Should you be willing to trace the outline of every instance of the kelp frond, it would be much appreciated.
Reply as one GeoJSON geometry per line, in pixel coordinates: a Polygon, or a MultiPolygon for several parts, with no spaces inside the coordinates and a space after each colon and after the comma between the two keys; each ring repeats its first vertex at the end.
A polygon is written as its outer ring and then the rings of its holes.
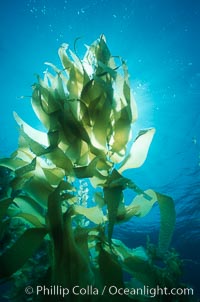
{"type": "MultiPolygon", "coordinates": [[[[112,56],[103,35],[91,45],[87,47],[83,60],[64,43],[58,51],[62,66],[61,70],[51,63],[46,63],[53,72],[46,71],[43,80],[38,76],[33,88],[31,104],[35,113],[46,131],[39,131],[24,121],[15,113],[14,117],[19,127],[19,147],[11,156],[0,160],[0,166],[9,170],[12,175],[0,203],[0,239],[4,240],[6,232],[19,221],[22,227],[14,243],[4,249],[0,257],[0,278],[8,277],[21,270],[43,241],[48,246],[50,261],[44,279],[49,279],[49,285],[58,284],[68,288],[77,285],[84,286],[93,284],[100,290],[105,285],[111,284],[122,287],[128,286],[123,279],[123,272],[128,272],[132,277],[130,283],[136,280],[142,284],[152,285],[168,282],[166,269],[157,268],[147,248],[130,249],[121,242],[113,239],[113,231],[116,223],[124,223],[133,217],[145,217],[157,202],[160,210],[160,232],[155,254],[165,263],[175,223],[175,213],[173,200],[169,197],[156,192],[151,189],[143,190],[132,180],[122,176],[125,170],[141,167],[146,159],[155,132],[154,128],[141,130],[129,149],[128,142],[132,140],[132,128],[138,117],[137,107],[131,91],[128,69],[123,59],[112,56]],[[132,202],[126,200],[124,190],[129,190],[133,196],[132,202]],[[94,188],[93,204],[91,204],[89,190],[91,184],[94,188]]],[[[178,282],[178,272],[172,277],[178,282]]],[[[119,297],[114,296],[114,301],[121,301],[119,297]]],[[[88,301],[96,301],[92,295],[88,301]]],[[[85,300],[80,296],[80,302],[85,300]]],[[[142,296],[138,301],[144,301],[142,296]]]]}

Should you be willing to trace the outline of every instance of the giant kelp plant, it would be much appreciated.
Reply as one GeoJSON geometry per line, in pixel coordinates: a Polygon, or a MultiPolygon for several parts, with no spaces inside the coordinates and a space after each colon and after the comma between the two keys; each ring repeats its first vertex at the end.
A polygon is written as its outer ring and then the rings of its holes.
{"type": "MultiPolygon", "coordinates": [[[[42,80],[38,75],[38,82],[33,85],[32,108],[46,130],[44,132],[36,130],[24,121],[15,113],[14,116],[19,126],[19,147],[11,156],[0,160],[0,166],[10,172],[5,189],[1,195],[0,208],[0,237],[1,241],[0,274],[2,281],[12,281],[13,289],[8,295],[15,301],[137,301],[147,301],[152,298],[148,294],[134,295],[130,293],[123,295],[118,294],[112,295],[109,291],[109,286],[133,291],[138,287],[180,287],[181,262],[174,250],[168,250],[175,223],[175,211],[172,199],[151,189],[143,191],[132,180],[122,176],[125,170],[140,167],[145,160],[155,131],[153,128],[140,131],[130,147],[126,145],[131,141],[132,127],[137,118],[137,108],[131,92],[127,67],[125,61],[120,58],[112,56],[105,41],[103,35],[88,48],[83,59],[69,49],[67,45],[63,45],[58,49],[63,68],[59,70],[54,64],[46,63],[53,72],[46,71],[42,80]],[[113,230],[116,223],[125,223],[134,216],[141,217],[148,214],[156,201],[160,207],[160,229],[158,247],[148,243],[145,247],[129,248],[120,241],[113,238],[113,230]],[[40,283],[47,287],[57,286],[69,289],[69,293],[65,296],[58,294],[25,296],[24,289],[27,285],[35,286],[40,283]],[[74,286],[93,291],[84,295],[75,295],[73,291],[74,286]],[[124,190],[131,190],[133,194],[133,202],[124,200],[124,190]],[[93,193],[93,204],[91,199],[93,193]]],[[[187,297],[173,296],[170,301],[187,301],[187,297]]],[[[154,301],[165,301],[166,296],[158,295],[154,301]]]]}

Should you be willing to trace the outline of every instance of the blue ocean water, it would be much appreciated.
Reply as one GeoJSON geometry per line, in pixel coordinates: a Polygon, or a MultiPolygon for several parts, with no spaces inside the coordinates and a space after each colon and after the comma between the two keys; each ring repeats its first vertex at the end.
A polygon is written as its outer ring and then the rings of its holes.
{"type": "MultiPolygon", "coordinates": [[[[82,55],[85,51],[84,44],[90,44],[103,33],[106,37],[110,49],[113,55],[120,55],[126,60],[129,68],[130,79],[139,111],[139,119],[134,128],[135,136],[140,128],[156,127],[156,133],[147,160],[142,167],[131,172],[127,172],[126,176],[133,180],[143,189],[152,188],[173,197],[176,206],[177,218],[175,231],[172,244],[185,260],[185,281],[195,287],[196,294],[200,289],[200,155],[200,62],[199,58],[200,50],[200,2],[196,0],[191,1],[185,0],[174,1],[170,0],[125,0],[121,1],[107,0],[82,1],[78,0],[25,0],[17,1],[0,1],[0,58],[1,64],[0,81],[1,85],[0,118],[0,156],[9,156],[17,147],[18,130],[11,112],[15,111],[25,120],[34,126],[40,128],[40,124],[32,112],[30,104],[31,86],[36,80],[36,74],[42,74],[46,67],[43,63],[47,61],[60,66],[57,50],[62,43],[68,43],[73,50],[75,38],[80,37],[77,46],[78,54],[82,55]]],[[[146,235],[150,235],[152,241],[156,242],[158,234],[159,224],[158,210],[156,206],[149,215],[142,219],[133,219],[121,228],[120,225],[115,231],[115,236],[124,240],[129,246],[134,247],[145,243],[146,235]]]]}

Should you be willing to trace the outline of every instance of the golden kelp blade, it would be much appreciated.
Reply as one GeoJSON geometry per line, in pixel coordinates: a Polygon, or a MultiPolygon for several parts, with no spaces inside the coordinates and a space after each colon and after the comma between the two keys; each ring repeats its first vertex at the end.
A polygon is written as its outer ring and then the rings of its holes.
{"type": "Polygon", "coordinates": [[[121,109],[119,118],[115,120],[114,126],[113,129],[114,133],[113,136],[113,144],[111,144],[112,148],[111,150],[114,152],[120,152],[128,142],[130,138],[131,130],[131,122],[129,119],[129,114],[126,107],[122,108],[124,109],[121,109]]]}
{"type": "Polygon", "coordinates": [[[4,254],[0,256],[0,268],[1,266],[0,277],[2,278],[11,276],[14,273],[19,269],[20,269],[23,264],[31,257],[33,253],[41,244],[44,238],[48,231],[44,228],[30,228],[32,229],[27,229],[17,241],[13,244],[11,248],[7,249],[5,253],[4,254]]]}
{"type": "Polygon", "coordinates": [[[28,163],[28,162],[21,160],[23,159],[17,158],[3,158],[5,159],[0,159],[0,165],[7,168],[12,170],[13,171],[14,171],[22,167],[27,165],[28,163]]]}
{"type": "Polygon", "coordinates": [[[120,167],[119,170],[120,173],[128,169],[137,168],[141,166],[144,162],[147,156],[150,145],[152,140],[155,133],[155,129],[153,127],[152,129],[141,131],[131,147],[130,154],[125,158],[120,167]]]}
{"type": "Polygon", "coordinates": [[[158,202],[160,210],[160,226],[159,241],[159,245],[158,247],[161,254],[165,253],[168,249],[170,244],[174,229],[175,225],[176,215],[174,203],[172,198],[170,197],[156,192],[158,202]]]}
{"type": "Polygon", "coordinates": [[[174,229],[175,223],[175,217],[176,217],[174,205],[172,198],[153,191],[150,189],[143,192],[145,194],[141,194],[135,197],[131,204],[125,208],[124,219],[126,219],[126,214],[130,219],[131,212],[135,216],[142,217],[148,214],[155,203],[158,202],[160,213],[160,225],[159,238],[158,245],[159,253],[164,254],[168,250],[171,240],[174,229]]]}
{"type": "Polygon", "coordinates": [[[30,138],[34,140],[40,144],[44,146],[48,146],[48,138],[46,133],[39,131],[34,128],[30,126],[25,122],[14,112],[14,117],[19,126],[23,128],[23,130],[30,138]]]}
{"type": "Polygon", "coordinates": [[[30,227],[35,227],[40,228],[44,227],[44,224],[41,223],[37,216],[33,215],[34,214],[24,213],[18,213],[20,214],[16,214],[14,218],[18,219],[22,219],[20,220],[27,222],[25,223],[30,225],[30,227]]]}
{"type": "Polygon", "coordinates": [[[69,98],[73,99],[74,98],[79,98],[85,81],[84,72],[82,66],[75,55],[71,53],[72,56],[75,61],[73,62],[68,56],[66,52],[67,48],[68,50],[68,45],[64,44],[59,49],[59,56],[66,73],[68,75],[69,79],[67,83],[67,89],[69,93],[69,98]],[[69,80],[73,78],[73,81],[69,80]]]}
{"type": "Polygon", "coordinates": [[[38,204],[46,208],[49,195],[50,195],[53,190],[53,189],[48,182],[43,179],[42,179],[39,177],[35,176],[30,179],[30,180],[26,182],[23,189],[29,196],[38,202],[38,204]]]}
{"type": "MultiPolygon", "coordinates": [[[[15,197],[14,200],[15,205],[17,205],[17,206],[20,211],[17,215],[22,214],[30,214],[36,217],[38,217],[37,218],[41,225],[45,225],[45,217],[43,216],[45,211],[44,212],[44,207],[41,207],[36,201],[25,195],[20,195],[22,196],[15,197]]],[[[9,211],[8,212],[9,214],[9,211]]]]}
{"type": "Polygon", "coordinates": [[[129,180],[120,175],[117,170],[114,169],[111,174],[107,177],[107,181],[102,185],[103,187],[104,198],[106,205],[107,203],[108,217],[108,238],[109,244],[111,244],[111,240],[114,227],[115,223],[116,223],[119,206],[123,199],[123,191],[126,187],[127,183],[129,180]]]}
{"type": "Polygon", "coordinates": [[[131,211],[132,208],[136,208],[137,210],[138,211],[134,214],[139,217],[143,217],[147,215],[150,211],[152,207],[155,203],[157,201],[157,197],[155,192],[152,190],[150,189],[143,192],[146,194],[142,194],[138,195],[135,197],[130,205],[126,207],[126,211],[128,212],[131,211]],[[149,197],[148,199],[144,196],[146,195],[149,197]]]}
{"type": "Polygon", "coordinates": [[[83,215],[88,219],[94,223],[98,225],[98,224],[102,224],[106,219],[102,211],[98,208],[100,207],[94,206],[96,207],[87,208],[77,205],[75,205],[74,208],[75,213],[82,215],[83,215]]]}

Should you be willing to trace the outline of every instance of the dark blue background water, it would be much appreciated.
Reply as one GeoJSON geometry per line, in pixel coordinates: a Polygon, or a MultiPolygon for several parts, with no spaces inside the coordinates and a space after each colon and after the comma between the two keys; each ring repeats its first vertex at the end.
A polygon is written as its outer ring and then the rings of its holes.
{"type": "MultiPolygon", "coordinates": [[[[8,156],[17,146],[17,128],[12,115],[12,111],[17,111],[23,118],[34,126],[40,128],[39,123],[32,112],[29,98],[21,99],[20,96],[31,96],[31,85],[36,81],[35,74],[41,74],[47,68],[42,64],[46,61],[52,62],[60,66],[57,51],[58,47],[64,42],[69,43],[73,50],[74,40],[78,37],[82,37],[77,46],[80,57],[84,52],[83,43],[90,44],[103,32],[106,36],[108,44],[113,55],[120,55],[127,60],[131,77],[131,82],[139,110],[139,117],[135,130],[135,135],[139,129],[154,126],[157,130],[147,160],[142,167],[126,174],[144,189],[151,188],[172,196],[175,202],[177,214],[177,222],[172,244],[180,253],[182,258],[186,259],[185,266],[186,271],[185,280],[194,286],[197,292],[200,287],[200,239],[200,104],[200,1],[173,0],[125,0],[121,1],[107,0],[82,1],[62,0],[53,1],[37,0],[8,1],[1,1],[0,8],[0,78],[1,88],[0,113],[0,156],[8,156]]],[[[117,228],[115,235],[123,240],[132,247],[145,243],[147,233],[156,243],[159,226],[159,218],[157,206],[146,218],[132,220],[121,228],[117,228]]]]}

